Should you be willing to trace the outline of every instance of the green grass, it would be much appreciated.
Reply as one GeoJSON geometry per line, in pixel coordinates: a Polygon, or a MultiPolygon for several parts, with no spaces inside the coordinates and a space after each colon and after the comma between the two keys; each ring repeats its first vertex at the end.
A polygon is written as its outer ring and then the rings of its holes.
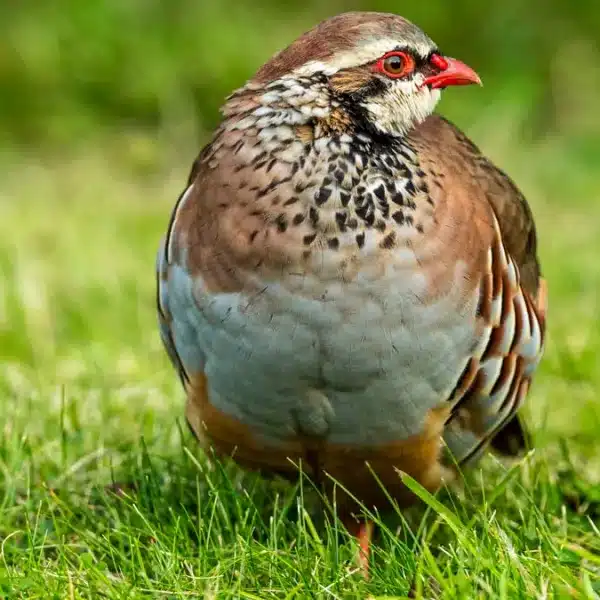
{"type": "Polygon", "coordinates": [[[183,423],[183,394],[158,340],[154,309],[154,252],[194,154],[189,148],[180,162],[165,139],[128,136],[96,150],[62,151],[57,157],[11,154],[4,156],[0,181],[0,408],[3,418],[0,445],[0,595],[13,598],[404,598],[414,580],[416,598],[600,598],[600,503],[600,464],[598,445],[600,426],[600,337],[598,291],[600,287],[600,185],[595,148],[566,138],[526,144],[507,124],[517,121],[491,107],[470,124],[469,133],[514,176],[531,200],[538,222],[542,260],[550,291],[548,348],[525,412],[536,439],[536,450],[516,465],[504,466],[487,457],[457,490],[426,499],[426,504],[386,522],[376,547],[370,583],[362,580],[353,563],[354,546],[341,529],[317,510],[306,489],[258,479],[231,466],[208,466],[183,423]],[[107,488],[113,481],[132,484],[123,491],[107,488]]]}

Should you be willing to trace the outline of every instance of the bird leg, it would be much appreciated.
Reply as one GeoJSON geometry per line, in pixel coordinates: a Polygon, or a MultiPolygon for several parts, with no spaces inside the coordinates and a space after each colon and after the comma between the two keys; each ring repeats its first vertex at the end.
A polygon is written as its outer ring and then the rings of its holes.
{"type": "Polygon", "coordinates": [[[370,548],[374,525],[371,520],[362,521],[358,523],[354,519],[346,521],[345,525],[347,529],[358,541],[358,551],[356,557],[356,561],[361,572],[365,580],[369,580],[369,570],[370,548]]]}
{"type": "Polygon", "coordinates": [[[372,521],[368,520],[360,524],[357,537],[359,542],[358,564],[365,580],[369,580],[369,570],[370,548],[374,525],[372,521]]]}

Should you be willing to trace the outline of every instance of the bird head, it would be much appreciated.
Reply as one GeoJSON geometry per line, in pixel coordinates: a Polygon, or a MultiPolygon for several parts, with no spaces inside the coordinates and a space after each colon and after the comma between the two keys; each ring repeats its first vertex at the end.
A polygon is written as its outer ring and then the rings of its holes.
{"type": "Polygon", "coordinates": [[[265,87],[268,100],[281,107],[283,103],[297,109],[293,119],[298,120],[302,114],[305,119],[326,118],[336,111],[339,121],[352,127],[385,135],[401,136],[432,113],[439,100],[441,89],[451,86],[482,83],[479,76],[463,62],[443,55],[432,40],[414,24],[397,15],[372,12],[352,12],[339,15],[322,22],[276,55],[260,69],[250,83],[251,88],[265,87]]]}

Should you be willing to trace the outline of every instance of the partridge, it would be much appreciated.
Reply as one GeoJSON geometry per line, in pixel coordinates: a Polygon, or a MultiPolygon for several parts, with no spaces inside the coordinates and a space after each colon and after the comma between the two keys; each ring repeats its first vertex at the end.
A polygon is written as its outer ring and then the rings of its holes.
{"type": "Polygon", "coordinates": [[[398,473],[404,471],[432,492],[489,446],[504,455],[517,455],[527,439],[515,413],[524,400],[543,351],[547,289],[540,274],[533,217],[526,200],[508,176],[494,166],[458,128],[433,112],[444,87],[481,83],[477,74],[463,62],[443,55],[432,40],[411,22],[392,14],[354,11],[325,20],[277,54],[223,104],[221,123],[194,163],[186,187],[175,205],[157,260],[157,301],[161,337],[187,394],[186,418],[197,438],[221,456],[230,456],[245,468],[295,477],[299,466],[331,495],[336,481],[345,492],[336,492],[337,511],[367,549],[372,523],[351,520],[360,505],[384,510],[390,498],[405,507],[413,499],[398,473]]]}

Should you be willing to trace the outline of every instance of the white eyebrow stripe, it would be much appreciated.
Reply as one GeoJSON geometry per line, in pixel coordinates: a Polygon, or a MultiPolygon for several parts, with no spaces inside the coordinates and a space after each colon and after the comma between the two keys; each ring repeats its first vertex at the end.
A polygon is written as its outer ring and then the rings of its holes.
{"type": "MultiPolygon", "coordinates": [[[[300,76],[308,76],[317,72],[322,72],[328,76],[340,70],[359,65],[373,62],[388,52],[403,46],[398,40],[390,38],[384,38],[359,46],[351,51],[341,52],[334,55],[329,62],[317,61],[310,61],[293,71],[294,74],[300,76]]],[[[434,44],[417,43],[414,49],[418,54],[424,57],[428,56],[435,48],[434,44]]]]}

